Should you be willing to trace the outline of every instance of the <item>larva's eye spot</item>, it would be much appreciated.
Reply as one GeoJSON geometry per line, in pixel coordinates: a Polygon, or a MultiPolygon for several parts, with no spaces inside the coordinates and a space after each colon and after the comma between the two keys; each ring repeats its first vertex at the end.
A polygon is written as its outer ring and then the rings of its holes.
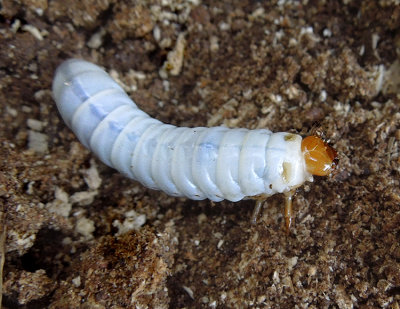
{"type": "Polygon", "coordinates": [[[296,135],[294,134],[288,134],[284,136],[284,140],[289,142],[291,141],[295,141],[296,139],[296,135]]]}
{"type": "Polygon", "coordinates": [[[326,176],[332,173],[336,166],[337,162],[337,154],[335,150],[321,139],[317,136],[309,136],[302,140],[301,148],[303,153],[306,165],[307,171],[313,175],[320,176],[326,176]]]}

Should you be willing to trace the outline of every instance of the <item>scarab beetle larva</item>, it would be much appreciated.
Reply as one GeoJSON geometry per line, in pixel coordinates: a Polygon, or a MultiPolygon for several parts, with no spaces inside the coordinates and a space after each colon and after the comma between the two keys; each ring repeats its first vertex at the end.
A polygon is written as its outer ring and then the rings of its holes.
{"type": "Polygon", "coordinates": [[[265,198],[276,193],[285,193],[286,199],[285,216],[287,229],[289,228],[292,215],[292,197],[294,190],[306,181],[313,181],[313,175],[325,176],[331,173],[336,163],[336,152],[317,136],[310,136],[303,139],[300,135],[282,132],[274,133],[265,129],[250,130],[241,128],[231,129],[224,127],[198,127],[194,128],[178,127],[160,122],[139,109],[118,84],[101,68],[84,60],[70,59],[61,64],[56,72],[53,83],[53,94],[62,118],[77,136],[84,146],[92,150],[104,163],[149,188],[163,191],[172,196],[183,196],[195,200],[209,199],[216,202],[226,199],[235,202],[247,197],[257,199],[255,214],[257,214],[265,198]]]}

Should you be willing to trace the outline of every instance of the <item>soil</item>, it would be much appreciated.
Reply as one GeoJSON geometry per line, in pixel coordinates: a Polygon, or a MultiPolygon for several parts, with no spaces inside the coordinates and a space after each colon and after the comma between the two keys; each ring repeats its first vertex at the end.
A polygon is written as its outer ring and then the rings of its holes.
{"type": "Polygon", "coordinates": [[[5,246],[0,240],[0,256],[4,257],[2,301],[3,308],[360,308],[400,308],[400,95],[400,3],[396,0],[211,1],[157,0],[116,1],[112,0],[49,1],[45,0],[1,0],[0,5],[0,165],[0,239],[5,235],[5,246]],[[308,134],[318,129],[339,153],[339,165],[332,177],[320,177],[298,189],[295,199],[295,224],[288,236],[284,231],[283,196],[269,197],[257,225],[250,224],[254,200],[216,203],[169,197],[164,193],[147,189],[104,165],[82,146],[61,119],[52,98],[51,85],[55,69],[62,61],[72,57],[83,58],[106,68],[143,110],[159,120],[181,126],[225,125],[231,127],[259,128],[308,134]]]}

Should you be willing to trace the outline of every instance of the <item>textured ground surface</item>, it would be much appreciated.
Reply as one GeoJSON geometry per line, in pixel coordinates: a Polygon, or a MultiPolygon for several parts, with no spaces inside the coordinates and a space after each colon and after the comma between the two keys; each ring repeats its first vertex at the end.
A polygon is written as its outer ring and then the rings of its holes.
{"type": "Polygon", "coordinates": [[[4,308],[194,308],[369,308],[373,307],[400,308],[400,196],[399,182],[400,104],[399,89],[400,7],[395,0],[257,1],[145,0],[131,1],[102,0],[58,1],[36,0],[2,0],[0,15],[0,204],[1,233],[6,231],[6,245],[0,244],[0,255],[5,253],[2,294],[4,308]],[[320,178],[300,189],[295,200],[296,224],[289,237],[283,231],[282,196],[272,196],[257,226],[250,226],[253,201],[212,203],[173,198],[144,188],[103,165],[81,145],[60,119],[50,92],[53,73],[58,64],[69,57],[81,57],[103,66],[124,85],[125,89],[145,111],[161,120],[181,126],[222,125],[308,133],[317,124],[341,155],[338,172],[329,179],[320,178]]]}

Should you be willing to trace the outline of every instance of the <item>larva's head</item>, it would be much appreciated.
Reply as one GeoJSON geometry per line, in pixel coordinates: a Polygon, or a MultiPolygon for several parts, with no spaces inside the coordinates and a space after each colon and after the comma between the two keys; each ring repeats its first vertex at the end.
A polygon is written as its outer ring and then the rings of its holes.
{"type": "Polygon", "coordinates": [[[317,136],[308,136],[302,140],[301,147],[304,157],[307,171],[313,175],[320,176],[327,176],[331,174],[335,168],[338,161],[337,156],[337,152],[330,146],[319,137],[317,136]]]}

